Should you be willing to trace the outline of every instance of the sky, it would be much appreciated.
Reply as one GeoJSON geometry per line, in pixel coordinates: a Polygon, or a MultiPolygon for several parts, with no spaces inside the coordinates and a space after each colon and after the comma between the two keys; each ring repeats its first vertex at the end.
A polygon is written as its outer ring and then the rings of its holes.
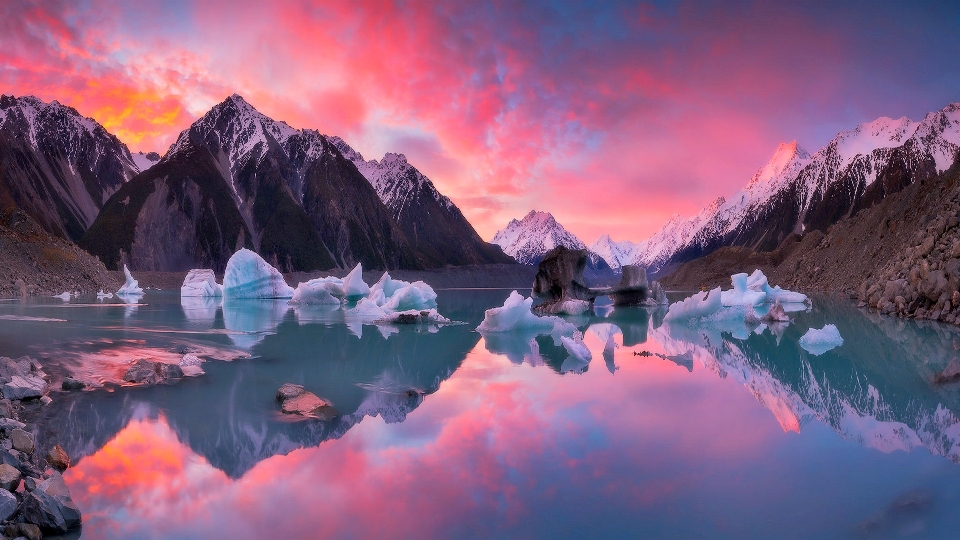
{"type": "Polygon", "coordinates": [[[768,161],[780,142],[796,141],[811,153],[824,146],[838,132],[883,116],[917,119],[960,99],[960,4],[952,2],[789,2],[783,1],[665,2],[477,2],[369,1],[319,2],[54,0],[0,2],[0,93],[60,101],[97,120],[135,151],[165,151],[182,129],[235,92],[265,114],[294,126],[340,136],[370,160],[389,152],[402,153],[456,203],[484,239],[531,209],[547,211],[588,244],[605,232],[617,240],[638,241],[656,232],[673,214],[693,215],[715,198],[735,193],[768,161]]]}

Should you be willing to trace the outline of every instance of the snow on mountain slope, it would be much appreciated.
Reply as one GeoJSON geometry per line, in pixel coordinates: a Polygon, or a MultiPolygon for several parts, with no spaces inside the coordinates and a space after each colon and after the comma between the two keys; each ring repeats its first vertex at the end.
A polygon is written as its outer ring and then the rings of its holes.
{"type": "Polygon", "coordinates": [[[421,193],[426,193],[449,210],[454,206],[450,199],[439,192],[431,181],[418,170],[408,163],[406,156],[402,154],[388,153],[379,161],[375,160],[366,161],[361,154],[348,145],[343,139],[337,136],[332,136],[328,139],[339,149],[344,156],[355,164],[358,169],[374,188],[380,198],[397,219],[405,208],[409,207],[421,193]]]}
{"type": "Polygon", "coordinates": [[[140,172],[144,172],[160,161],[160,156],[154,152],[145,153],[141,151],[131,155],[134,163],[140,172]]]}
{"type": "Polygon", "coordinates": [[[33,96],[18,97],[3,95],[0,99],[0,175],[1,189],[9,192],[17,205],[29,214],[50,233],[76,241],[90,225],[107,199],[138,172],[127,146],[92,119],[83,117],[74,109],[54,101],[47,103],[33,96]]]}
{"type": "Polygon", "coordinates": [[[601,257],[614,271],[619,272],[621,267],[625,264],[632,264],[632,256],[637,244],[627,241],[614,242],[609,235],[601,235],[588,249],[601,257]]]}
{"type": "Polygon", "coordinates": [[[588,250],[588,266],[606,271],[609,265],[600,255],[590,250],[582,241],[559,224],[550,213],[532,210],[521,220],[512,219],[505,228],[498,231],[491,242],[500,246],[506,254],[512,257],[520,264],[538,264],[546,252],[561,245],[571,249],[583,249],[588,250]]]}

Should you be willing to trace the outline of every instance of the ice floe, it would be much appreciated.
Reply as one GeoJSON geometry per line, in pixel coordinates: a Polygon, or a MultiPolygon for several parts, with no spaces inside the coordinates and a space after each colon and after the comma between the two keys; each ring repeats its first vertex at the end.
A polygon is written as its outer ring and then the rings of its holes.
{"type": "Polygon", "coordinates": [[[123,269],[125,276],[126,282],[117,292],[117,296],[131,296],[142,295],[144,291],[140,288],[137,280],[133,278],[133,277],[126,265],[124,265],[123,269]]]}
{"type": "Polygon", "coordinates": [[[246,249],[239,249],[228,261],[224,277],[223,290],[224,299],[248,299],[291,298],[294,292],[293,288],[286,284],[281,273],[254,252],[246,249]]]}
{"type": "Polygon", "coordinates": [[[843,344],[843,340],[836,326],[832,324],[827,324],[821,329],[810,328],[799,340],[799,344],[803,349],[816,356],[818,356],[843,344]]]}
{"type": "Polygon", "coordinates": [[[531,312],[533,298],[525,298],[516,291],[512,291],[502,307],[489,309],[485,311],[484,319],[477,329],[480,333],[495,333],[532,330],[542,334],[552,334],[570,336],[577,331],[574,325],[556,316],[539,317],[531,312]]]}
{"type": "Polygon", "coordinates": [[[343,290],[344,296],[348,299],[355,299],[367,296],[370,292],[370,287],[363,281],[362,274],[362,266],[359,262],[354,269],[343,278],[343,290]]]}
{"type": "Polygon", "coordinates": [[[217,283],[213,269],[192,269],[186,276],[180,290],[181,297],[219,297],[223,295],[223,286],[217,283]]]}

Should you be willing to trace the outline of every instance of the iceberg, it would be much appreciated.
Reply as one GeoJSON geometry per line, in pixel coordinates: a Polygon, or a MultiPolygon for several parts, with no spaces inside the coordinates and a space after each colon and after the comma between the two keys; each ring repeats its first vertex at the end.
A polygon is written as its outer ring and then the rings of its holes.
{"type": "Polygon", "coordinates": [[[290,304],[311,305],[339,305],[341,302],[340,298],[344,296],[342,281],[337,278],[328,277],[315,279],[299,283],[288,303],[290,304]]]}
{"type": "Polygon", "coordinates": [[[180,297],[219,297],[223,295],[223,286],[217,283],[213,269],[193,269],[188,272],[181,287],[180,297]]]}
{"type": "Polygon", "coordinates": [[[573,336],[577,331],[574,325],[556,316],[538,317],[531,312],[533,298],[525,298],[516,291],[512,291],[502,307],[489,309],[485,311],[484,319],[477,328],[478,332],[496,333],[518,331],[535,331],[540,334],[553,334],[563,336],[573,336]]]}
{"type": "Polygon", "coordinates": [[[768,284],[768,279],[761,270],[757,269],[747,278],[747,288],[753,291],[762,292],[766,294],[766,302],[770,303],[777,301],[784,303],[800,303],[808,301],[808,297],[801,293],[782,289],[778,286],[772,287],[768,284]]]}
{"type": "Polygon", "coordinates": [[[390,296],[382,306],[385,309],[392,311],[420,310],[433,309],[437,307],[436,301],[437,295],[435,291],[428,285],[422,281],[417,281],[398,289],[390,296]]]}
{"type": "Polygon", "coordinates": [[[117,291],[117,295],[122,296],[128,295],[130,296],[143,294],[143,289],[140,288],[137,280],[133,278],[129,270],[125,264],[123,268],[126,281],[124,285],[117,291]]]}
{"type": "Polygon", "coordinates": [[[359,262],[354,269],[343,279],[342,283],[344,296],[349,299],[354,299],[366,296],[370,293],[370,287],[362,280],[362,266],[359,262]]]}
{"type": "Polygon", "coordinates": [[[803,349],[816,356],[818,356],[843,344],[843,340],[836,326],[832,324],[827,324],[821,329],[810,328],[799,340],[799,344],[803,349]]]}
{"type": "Polygon", "coordinates": [[[733,290],[722,291],[721,296],[721,301],[724,306],[753,306],[763,304],[766,300],[767,294],[763,291],[753,290],[748,287],[748,276],[745,272],[731,275],[733,290]]]}
{"type": "Polygon", "coordinates": [[[228,261],[224,278],[223,289],[224,298],[259,298],[263,299],[274,298],[291,298],[294,292],[293,288],[286,284],[280,272],[254,252],[244,248],[237,251],[228,261]]]}
{"type": "Polygon", "coordinates": [[[69,302],[71,298],[71,293],[65,291],[59,295],[55,295],[52,297],[57,298],[58,298],[66,302],[69,302]]]}
{"type": "Polygon", "coordinates": [[[722,295],[721,289],[718,287],[708,292],[702,291],[675,303],[670,306],[664,320],[665,322],[682,321],[700,319],[712,316],[723,310],[722,295]]]}
{"type": "Polygon", "coordinates": [[[102,289],[98,291],[97,296],[98,300],[109,299],[113,297],[113,293],[105,293],[102,289]]]}
{"type": "MultiPolygon", "coordinates": [[[[405,281],[392,279],[388,272],[385,272],[377,283],[370,287],[370,291],[369,296],[372,298],[378,298],[382,292],[382,297],[385,299],[390,297],[400,289],[410,285],[410,283],[405,281]]],[[[384,304],[380,301],[380,305],[384,304]]]]}

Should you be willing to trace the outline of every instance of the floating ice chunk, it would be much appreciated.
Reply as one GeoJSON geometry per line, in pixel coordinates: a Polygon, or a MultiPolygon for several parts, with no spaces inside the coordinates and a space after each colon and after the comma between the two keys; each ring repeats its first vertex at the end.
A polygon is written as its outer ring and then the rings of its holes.
{"type": "Polygon", "coordinates": [[[663,321],[683,321],[704,318],[715,314],[723,309],[721,289],[718,287],[708,292],[702,291],[675,303],[670,306],[666,315],[663,321]]]}
{"type": "Polygon", "coordinates": [[[827,324],[821,329],[810,328],[799,340],[799,345],[805,350],[816,356],[820,355],[843,344],[843,340],[836,326],[832,324],[827,324]]]}
{"type": "Polygon", "coordinates": [[[723,306],[752,306],[761,304],[765,302],[767,296],[765,292],[752,290],[748,288],[748,277],[746,273],[739,273],[731,276],[733,290],[723,291],[721,297],[723,306]]]}
{"type": "Polygon", "coordinates": [[[280,272],[254,252],[244,248],[237,251],[228,261],[224,278],[223,289],[224,298],[291,298],[294,292],[293,288],[286,284],[280,272]]]}
{"type": "Polygon", "coordinates": [[[575,326],[556,316],[538,317],[531,312],[533,298],[525,298],[513,290],[502,307],[486,310],[483,322],[477,327],[477,331],[490,333],[507,332],[522,330],[529,330],[544,334],[553,334],[561,336],[571,336],[577,331],[575,326]]]}
{"type": "Polygon", "coordinates": [[[66,302],[69,302],[71,298],[71,293],[66,291],[61,294],[52,296],[55,298],[58,298],[66,302]]]}
{"type": "Polygon", "coordinates": [[[396,290],[386,300],[382,305],[383,308],[390,311],[399,311],[416,310],[435,309],[437,306],[436,302],[437,294],[431,287],[422,281],[417,281],[396,290]]]}
{"type": "Polygon", "coordinates": [[[354,269],[344,278],[342,284],[345,297],[349,299],[354,299],[366,296],[370,293],[370,287],[362,280],[362,266],[359,262],[354,269]]]}
{"type": "MultiPolygon", "coordinates": [[[[389,298],[401,288],[411,285],[410,283],[405,281],[392,279],[389,273],[385,272],[377,283],[370,287],[370,297],[373,298],[377,293],[379,291],[384,299],[389,298]]],[[[382,305],[383,301],[379,303],[382,305]]]]}
{"type": "Polygon", "coordinates": [[[219,297],[223,295],[223,286],[217,283],[213,269],[193,269],[188,272],[181,287],[180,293],[181,297],[219,297]]]}
{"type": "Polygon", "coordinates": [[[782,303],[800,303],[808,301],[808,297],[801,293],[782,289],[778,286],[772,287],[768,284],[768,279],[761,270],[757,269],[747,278],[747,286],[750,290],[762,292],[767,294],[766,303],[774,302],[778,300],[782,303]]]}
{"type": "Polygon", "coordinates": [[[319,278],[299,283],[293,294],[289,302],[290,304],[313,305],[338,305],[342,302],[339,297],[343,296],[342,282],[336,278],[319,278]]]}
{"type": "Polygon", "coordinates": [[[386,318],[390,313],[382,307],[378,305],[375,301],[370,298],[362,298],[355,307],[347,310],[346,313],[347,318],[358,321],[365,322],[372,322],[377,320],[386,318]]]}
{"type": "Polygon", "coordinates": [[[125,264],[123,268],[126,281],[124,285],[117,291],[117,296],[142,295],[144,290],[140,288],[137,280],[133,278],[129,270],[125,264]]]}
{"type": "Polygon", "coordinates": [[[178,363],[185,377],[192,377],[202,375],[205,373],[201,366],[204,360],[194,355],[185,354],[178,363]]]}
{"type": "Polygon", "coordinates": [[[105,293],[102,289],[98,291],[97,296],[98,300],[108,299],[113,297],[113,293],[105,293]]]}

